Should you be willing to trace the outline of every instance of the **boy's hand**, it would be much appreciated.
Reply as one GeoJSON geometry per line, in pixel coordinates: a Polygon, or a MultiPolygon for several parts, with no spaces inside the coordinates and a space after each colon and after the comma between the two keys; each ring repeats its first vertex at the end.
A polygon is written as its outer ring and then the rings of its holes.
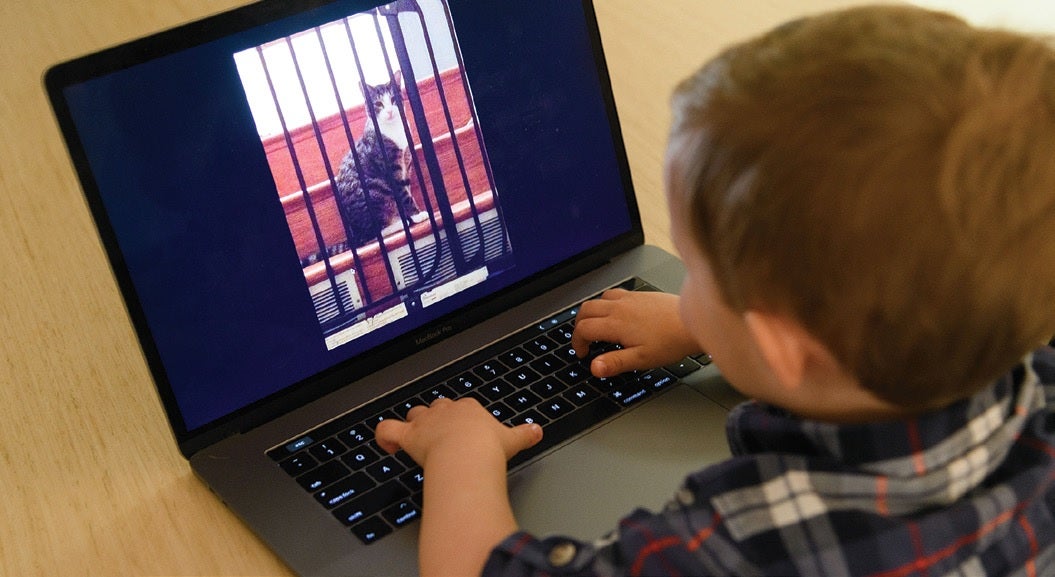
{"type": "Polygon", "coordinates": [[[408,412],[406,422],[387,419],[377,424],[374,436],[381,448],[391,453],[402,448],[424,468],[424,507],[420,532],[419,571],[423,577],[479,575],[492,549],[518,528],[508,500],[506,481],[506,462],[513,455],[536,444],[542,437],[542,429],[536,424],[508,427],[499,422],[474,399],[464,398],[456,401],[438,399],[428,407],[415,407],[408,412]]]}
{"type": "Polygon", "coordinates": [[[542,437],[542,429],[537,425],[525,425],[509,427],[499,422],[473,398],[463,398],[458,400],[438,399],[427,408],[423,406],[415,407],[408,412],[405,422],[394,420],[385,420],[378,424],[375,434],[379,446],[391,454],[403,448],[417,463],[424,467],[431,454],[453,447],[455,452],[470,457],[500,456],[503,463],[519,452],[536,444],[542,437]]]}
{"type": "Polygon", "coordinates": [[[572,346],[580,358],[585,357],[592,342],[601,341],[620,344],[623,348],[598,355],[591,363],[591,372],[597,377],[609,377],[633,370],[649,369],[675,362],[686,356],[701,352],[695,340],[684,327],[680,318],[678,296],[665,293],[614,289],[605,292],[600,298],[584,302],[578,314],[572,338],[572,346]]]}

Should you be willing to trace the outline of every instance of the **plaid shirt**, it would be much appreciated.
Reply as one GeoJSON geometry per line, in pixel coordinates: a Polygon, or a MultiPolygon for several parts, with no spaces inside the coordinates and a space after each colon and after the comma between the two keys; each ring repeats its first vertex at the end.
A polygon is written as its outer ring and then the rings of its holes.
{"type": "Polygon", "coordinates": [[[748,401],[731,411],[727,427],[733,458],[690,475],[679,492],[660,514],[639,509],[626,517],[608,537],[590,544],[556,536],[541,540],[522,532],[512,535],[493,551],[483,575],[682,575],[965,576],[996,575],[1055,576],[1055,350],[1046,347],[1030,354],[1007,375],[973,397],[911,420],[857,425],[837,425],[796,419],[776,408],[748,401]]]}

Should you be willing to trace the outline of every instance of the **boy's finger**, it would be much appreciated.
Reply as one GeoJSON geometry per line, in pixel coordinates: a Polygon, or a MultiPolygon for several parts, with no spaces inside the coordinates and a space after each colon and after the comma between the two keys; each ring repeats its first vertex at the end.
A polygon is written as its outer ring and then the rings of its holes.
{"type": "Polygon", "coordinates": [[[572,336],[571,345],[577,356],[580,358],[584,357],[589,348],[590,340],[583,336],[582,332],[579,329],[577,324],[572,336]]]}
{"type": "Polygon", "coordinates": [[[581,316],[576,321],[573,330],[570,344],[576,352],[578,356],[582,357],[589,344],[592,340],[584,334],[588,331],[589,319],[581,316]]]}
{"type": "Polygon", "coordinates": [[[410,421],[415,418],[416,418],[418,414],[427,409],[425,405],[417,405],[409,409],[405,417],[405,421],[410,421]]]}
{"type": "Polygon", "coordinates": [[[380,448],[390,454],[394,454],[400,450],[402,437],[406,426],[405,422],[393,419],[386,419],[377,424],[375,431],[375,440],[380,448]]]}
{"type": "Polygon", "coordinates": [[[519,425],[510,429],[513,434],[512,444],[507,446],[508,451],[507,458],[511,458],[514,455],[535,445],[542,439],[543,435],[542,427],[535,423],[519,425]]]}
{"type": "Polygon", "coordinates": [[[627,348],[607,352],[599,355],[591,361],[590,369],[592,374],[598,378],[613,377],[626,372],[640,369],[649,368],[642,358],[637,348],[627,348]]]}
{"type": "Polygon", "coordinates": [[[610,319],[602,317],[580,318],[576,322],[572,335],[571,344],[578,357],[583,358],[589,351],[590,344],[599,341],[614,341],[618,338],[617,328],[610,319]]]}
{"type": "Polygon", "coordinates": [[[594,341],[603,340],[599,332],[603,330],[603,319],[608,316],[610,309],[610,301],[595,299],[582,303],[574,325],[571,344],[581,358],[588,349],[588,345],[594,341]]]}
{"type": "Polygon", "coordinates": [[[620,368],[623,364],[619,356],[614,353],[608,353],[600,355],[593,359],[590,366],[590,371],[595,377],[604,378],[615,376],[623,372],[620,368]]]}

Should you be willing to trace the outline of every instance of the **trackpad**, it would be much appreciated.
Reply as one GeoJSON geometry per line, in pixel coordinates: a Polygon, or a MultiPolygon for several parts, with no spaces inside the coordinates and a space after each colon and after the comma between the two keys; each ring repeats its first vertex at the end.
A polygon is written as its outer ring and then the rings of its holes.
{"type": "Polygon", "coordinates": [[[727,410],[688,386],[679,385],[666,393],[641,405],[551,453],[542,459],[515,473],[509,479],[510,498],[521,528],[540,537],[556,533],[589,541],[600,537],[615,528],[619,520],[638,507],[658,511],[674,494],[687,474],[730,456],[725,434],[727,410]]]}

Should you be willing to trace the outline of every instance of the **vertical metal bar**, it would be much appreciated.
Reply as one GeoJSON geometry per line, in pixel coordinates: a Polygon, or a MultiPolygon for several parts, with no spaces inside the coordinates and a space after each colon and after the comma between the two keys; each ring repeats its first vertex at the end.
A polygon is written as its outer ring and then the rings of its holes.
{"type": "MultiPolygon", "coordinates": [[[[413,171],[422,194],[422,198],[427,216],[430,230],[434,240],[435,246],[440,247],[443,241],[439,233],[439,229],[432,201],[429,196],[421,164],[415,152],[413,133],[404,114],[402,120],[408,143],[413,171]]],[[[431,278],[438,270],[441,263],[442,252],[437,250],[432,261],[431,268],[426,272],[421,271],[418,264],[419,278],[431,278]]],[[[417,93],[416,81],[411,89],[408,85],[408,103],[411,97],[411,91],[417,93]]],[[[416,243],[416,239],[411,238],[408,231],[408,238],[416,243]]]]}
{"type": "MultiPolygon", "coordinates": [[[[361,182],[363,181],[360,160],[345,112],[345,108],[339,92],[325,45],[321,35],[321,29],[317,27],[316,30],[322,50],[326,66],[338,105],[340,115],[349,147],[349,153],[352,157],[353,164],[361,182]]],[[[342,225],[345,230],[347,250],[351,253],[355,270],[357,274],[357,279],[361,284],[360,290],[364,300],[364,306],[372,304],[373,299],[364,270],[362,260],[358,254],[357,247],[351,246],[351,240],[348,229],[344,222],[344,218],[337,195],[337,184],[334,178],[330,175],[331,189],[342,225]]],[[[354,44],[349,30],[347,30],[347,37],[349,44],[354,44]]]]}
{"type": "Polygon", "coordinates": [[[466,78],[464,63],[458,42],[452,16],[446,0],[441,0],[440,3],[443,7],[450,35],[454,44],[454,50],[461,76],[463,87],[466,97],[470,102],[469,110],[473,120],[474,131],[479,149],[481,153],[486,174],[492,195],[494,207],[496,211],[501,231],[501,255],[506,255],[511,248],[509,245],[503,212],[495,188],[495,182],[475,107],[472,102],[471,89],[466,78]]]}
{"type": "MultiPolygon", "coordinates": [[[[444,115],[451,139],[461,178],[466,191],[466,196],[479,242],[479,257],[476,261],[476,266],[483,265],[483,255],[485,251],[485,241],[473,191],[466,172],[464,159],[455,129],[446,95],[437,65],[434,51],[430,36],[427,32],[424,16],[420,6],[416,0],[402,0],[407,4],[413,6],[413,10],[417,15],[424,33],[424,37],[444,115]]],[[[450,29],[452,43],[455,43],[454,30],[450,29]]],[[[459,68],[459,72],[464,79],[464,69],[459,68]]],[[[467,99],[469,93],[465,92],[467,99]]],[[[445,3],[441,2],[446,7],[445,3]]]]}
{"type": "Polygon", "coordinates": [[[335,176],[328,155],[325,143],[315,114],[314,109],[305,84],[297,55],[292,45],[291,37],[286,37],[285,42],[290,54],[301,90],[304,101],[308,112],[316,142],[319,149],[327,176],[331,183],[335,183],[335,176]]]}
{"type": "MultiPolygon", "coordinates": [[[[400,214],[401,222],[404,231],[411,257],[420,285],[426,282],[418,255],[416,245],[407,224],[407,215],[404,214],[403,207],[397,202],[397,210],[400,214]]],[[[394,73],[385,43],[380,25],[380,18],[375,16],[374,21],[378,41],[382,48],[382,52],[389,79],[393,77],[394,73]]],[[[386,22],[393,40],[397,35],[402,39],[402,32],[397,16],[386,16],[386,22]]],[[[394,41],[397,53],[400,57],[401,65],[405,60],[409,65],[409,60],[406,56],[405,45],[400,52],[400,44],[394,41]]],[[[416,90],[416,84],[413,77],[413,70],[409,69],[411,81],[405,83],[408,90],[408,101],[410,89],[416,90]]],[[[395,191],[395,183],[389,172],[386,176],[395,191]]],[[[391,166],[386,152],[385,162],[387,166],[391,166]]],[[[413,287],[404,287],[404,292],[409,292],[413,287]]],[[[408,148],[414,140],[408,138],[408,148]]],[[[380,15],[384,13],[379,9],[376,14],[380,15]]],[[[413,156],[413,148],[409,151],[413,156]]],[[[407,121],[403,118],[404,126],[407,121]]],[[[401,116],[405,116],[401,110],[401,116]]],[[[382,136],[378,131],[378,137],[382,136]]],[[[423,189],[423,197],[426,196],[423,189]]]]}
{"type": "MultiPolygon", "coordinates": [[[[432,260],[431,268],[427,273],[419,272],[419,279],[430,279],[439,271],[442,261],[444,241],[439,232],[440,228],[437,223],[434,209],[428,192],[423,169],[413,146],[411,146],[411,158],[416,177],[422,193],[422,197],[428,217],[434,244],[437,249],[432,260]]],[[[406,83],[407,99],[408,103],[421,102],[416,76],[406,50],[397,52],[401,69],[410,71],[410,75],[413,81],[406,83]]],[[[402,114],[402,121],[408,142],[413,145],[414,139],[406,114],[402,114]]],[[[426,136],[431,140],[431,135],[426,124],[423,131],[421,126],[418,126],[418,140],[423,141],[426,136]]],[[[402,36],[402,24],[397,22],[399,32],[402,36]]],[[[437,190],[433,189],[433,196],[438,198],[437,190]]],[[[424,155],[424,146],[421,151],[424,155]]]]}
{"type": "Polygon", "coordinates": [[[339,314],[345,314],[344,307],[336,279],[336,275],[329,260],[324,239],[322,235],[312,201],[295,149],[273,82],[262,48],[258,46],[256,50],[261,63],[282,129],[285,141],[288,148],[301,191],[317,243],[324,257],[323,261],[327,277],[337,305],[339,314]]]}
{"type": "MultiPolygon", "coordinates": [[[[336,81],[331,60],[330,60],[324,39],[321,33],[321,27],[315,27],[316,35],[322,51],[324,62],[336,100],[338,106],[339,114],[345,133],[349,148],[354,150],[354,138],[346,114],[346,110],[338,87],[336,81]]],[[[357,154],[353,155],[358,163],[357,154]]],[[[350,36],[348,41],[351,42],[350,36]]]]}
{"type": "MultiPolygon", "coordinates": [[[[437,249],[432,260],[432,265],[428,272],[424,272],[412,248],[412,254],[418,276],[423,281],[419,284],[425,284],[438,270],[441,264],[443,240],[439,233],[439,227],[436,221],[434,208],[428,193],[423,170],[415,152],[413,131],[411,130],[405,113],[400,115],[410,151],[410,156],[416,178],[422,193],[422,198],[430,225],[430,230],[437,249]]],[[[397,49],[397,54],[401,70],[409,71],[409,82],[407,73],[403,72],[408,103],[415,101],[420,102],[420,96],[415,75],[408,54],[397,49]]],[[[395,13],[397,18],[399,14],[383,7],[378,10],[387,17],[391,34],[393,20],[389,17],[391,13],[395,13]]],[[[423,134],[432,139],[426,125],[424,133],[419,125],[418,130],[419,141],[424,140],[423,134]]],[[[391,75],[392,67],[385,52],[386,65],[391,75]]],[[[402,24],[396,20],[398,31],[402,35],[402,24]]],[[[411,237],[405,225],[408,238],[417,241],[411,237]]]]}
{"type": "MultiPolygon", "coordinates": [[[[381,259],[384,264],[390,285],[393,294],[398,294],[399,290],[390,261],[387,257],[387,250],[382,235],[378,233],[377,238],[379,252],[385,253],[386,257],[381,259]]],[[[361,85],[364,89],[367,85],[363,71],[361,61],[352,36],[348,19],[345,18],[344,23],[348,34],[353,55],[361,85]]],[[[372,107],[367,102],[365,108],[377,136],[381,136],[376,114],[372,107]]],[[[383,158],[386,166],[391,166],[391,162],[386,151],[382,148],[383,158]]],[[[365,181],[360,168],[357,166],[361,183],[365,181]]],[[[379,302],[384,300],[388,297],[382,297],[379,302]]],[[[376,20],[376,14],[371,16],[376,20]]],[[[381,46],[384,51],[383,40],[381,46]]],[[[351,249],[356,252],[357,247],[351,249]]]]}
{"type": "MultiPolygon", "coordinates": [[[[307,90],[297,55],[292,45],[291,37],[286,36],[285,42],[290,53],[301,91],[309,116],[316,142],[320,152],[327,177],[331,184],[332,189],[335,193],[336,184],[334,171],[329,159],[327,148],[321,132],[311,99],[307,90]]],[[[341,317],[345,314],[343,305],[339,305],[338,309],[341,317]]],[[[329,261],[328,250],[325,250],[327,263],[329,261]]],[[[361,274],[357,275],[364,280],[363,284],[365,285],[365,276],[361,274]]],[[[320,35],[320,49],[321,47],[321,35],[316,27],[316,33],[320,35]]]]}
{"type": "MultiPolygon", "coordinates": [[[[421,139],[422,150],[430,175],[436,196],[437,206],[443,218],[443,227],[447,233],[447,241],[451,249],[452,262],[458,275],[464,275],[472,270],[465,260],[453,213],[442,176],[442,171],[436,154],[424,109],[415,85],[413,88],[414,96],[408,91],[408,98],[421,139]]],[[[405,40],[397,26],[392,35],[398,54],[407,55],[405,40]]],[[[400,0],[397,7],[408,5],[405,1],[400,0]]],[[[394,12],[395,8],[389,6],[389,12],[394,12]]],[[[408,57],[406,66],[410,66],[408,57]]]]}

